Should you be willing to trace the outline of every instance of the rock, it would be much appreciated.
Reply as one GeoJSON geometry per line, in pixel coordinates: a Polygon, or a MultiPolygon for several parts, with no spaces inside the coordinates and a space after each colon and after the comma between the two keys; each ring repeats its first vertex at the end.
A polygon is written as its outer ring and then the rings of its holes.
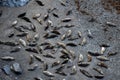
{"type": "Polygon", "coordinates": [[[14,61],[16,59],[14,57],[8,56],[3,56],[5,57],[1,57],[0,59],[7,61],[14,61]]]}
{"type": "Polygon", "coordinates": [[[48,71],[43,71],[43,75],[44,74],[49,77],[54,77],[56,75],[48,71]]]}
{"type": "Polygon", "coordinates": [[[37,69],[38,68],[38,64],[35,64],[31,65],[28,69],[28,71],[33,71],[37,69]]]}
{"type": "Polygon", "coordinates": [[[29,0],[0,0],[0,6],[4,6],[15,7],[23,6],[28,3],[29,0]]]}
{"type": "Polygon", "coordinates": [[[40,77],[36,77],[33,79],[38,80],[44,80],[40,77]]]}
{"type": "Polygon", "coordinates": [[[6,75],[10,75],[11,69],[10,71],[10,66],[9,65],[5,65],[5,67],[4,65],[2,69],[6,75]]]}
{"type": "Polygon", "coordinates": [[[20,65],[20,64],[15,62],[14,64],[13,62],[13,66],[12,64],[11,68],[16,74],[22,74],[22,69],[20,65]]]}

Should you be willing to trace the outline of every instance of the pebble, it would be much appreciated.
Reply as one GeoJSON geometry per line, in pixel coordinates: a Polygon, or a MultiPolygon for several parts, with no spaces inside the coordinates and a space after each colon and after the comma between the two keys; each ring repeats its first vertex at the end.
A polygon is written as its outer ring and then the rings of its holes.
{"type": "Polygon", "coordinates": [[[2,70],[4,71],[6,75],[10,75],[11,73],[10,66],[8,65],[4,65],[6,66],[3,66],[2,70]]]}
{"type": "Polygon", "coordinates": [[[15,47],[17,48],[13,48],[10,52],[12,53],[19,52],[21,49],[21,47],[15,47]]]}
{"type": "Polygon", "coordinates": [[[87,41],[85,37],[84,37],[81,42],[80,45],[83,46],[87,43],[87,41]]]}
{"type": "Polygon", "coordinates": [[[80,69],[80,72],[89,78],[93,78],[93,76],[87,71],[83,69],[80,69]]]}
{"type": "Polygon", "coordinates": [[[40,17],[41,15],[42,14],[38,13],[34,15],[33,18],[34,19],[36,19],[40,17]]]}
{"type": "Polygon", "coordinates": [[[24,47],[28,45],[26,43],[25,40],[21,39],[19,39],[19,40],[19,41],[24,47]]]}
{"type": "Polygon", "coordinates": [[[44,74],[49,77],[54,77],[56,75],[48,71],[43,71],[43,75],[44,74]]]}
{"type": "Polygon", "coordinates": [[[77,66],[84,67],[88,67],[90,64],[90,62],[81,62],[77,64],[79,65],[77,66]]]}
{"type": "Polygon", "coordinates": [[[33,71],[37,69],[38,65],[39,64],[34,64],[30,65],[30,67],[28,69],[28,71],[33,71]]]}
{"type": "Polygon", "coordinates": [[[73,20],[70,18],[65,18],[60,21],[65,22],[69,22],[73,20]]]}
{"type": "Polygon", "coordinates": [[[79,54],[78,58],[78,62],[82,62],[84,58],[82,54],[79,54]]]}
{"type": "Polygon", "coordinates": [[[17,25],[18,21],[16,20],[12,22],[12,26],[13,26],[17,25]]]}
{"type": "Polygon", "coordinates": [[[107,57],[103,56],[97,56],[97,59],[103,61],[109,61],[109,59],[107,57]]]}
{"type": "Polygon", "coordinates": [[[75,65],[74,65],[71,70],[71,73],[69,74],[74,75],[77,73],[77,69],[75,65]]]}
{"type": "Polygon", "coordinates": [[[22,74],[23,71],[19,63],[16,62],[12,64],[14,65],[11,66],[11,68],[16,74],[22,74]]]}
{"type": "Polygon", "coordinates": [[[35,80],[44,80],[40,77],[34,77],[35,80]]]}
{"type": "Polygon", "coordinates": [[[107,22],[105,23],[109,26],[116,27],[116,24],[112,22],[107,22]]]}
{"type": "Polygon", "coordinates": [[[1,57],[0,59],[7,61],[14,61],[16,59],[14,57],[8,56],[3,56],[5,57],[1,57]]]}

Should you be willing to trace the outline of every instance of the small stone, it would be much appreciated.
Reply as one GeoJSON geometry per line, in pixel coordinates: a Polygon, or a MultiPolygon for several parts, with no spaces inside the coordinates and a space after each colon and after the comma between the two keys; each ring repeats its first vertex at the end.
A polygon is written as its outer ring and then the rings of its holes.
{"type": "Polygon", "coordinates": [[[28,45],[26,43],[25,40],[21,39],[19,39],[19,40],[19,41],[24,47],[28,45]]]}
{"type": "Polygon", "coordinates": [[[48,71],[43,71],[43,75],[44,74],[49,77],[54,77],[56,75],[48,71]]]}
{"type": "Polygon", "coordinates": [[[39,64],[35,64],[31,65],[28,69],[28,71],[33,71],[37,69],[38,65],[39,64]]]}
{"type": "Polygon", "coordinates": [[[12,22],[12,26],[13,26],[17,25],[18,21],[16,20],[12,22]]]}
{"type": "Polygon", "coordinates": [[[107,22],[105,23],[109,26],[116,27],[116,24],[112,22],[107,22]]]}
{"type": "Polygon", "coordinates": [[[10,66],[8,65],[4,65],[6,66],[3,66],[2,70],[4,71],[6,75],[10,75],[11,69],[10,71],[10,66]]]}
{"type": "Polygon", "coordinates": [[[35,80],[44,80],[40,77],[34,77],[35,80]]]}
{"type": "Polygon", "coordinates": [[[14,64],[13,62],[13,66],[12,64],[11,68],[16,74],[22,74],[22,70],[20,64],[15,62],[14,64]]]}
{"type": "Polygon", "coordinates": [[[14,57],[8,56],[3,56],[5,57],[1,57],[0,59],[7,61],[14,61],[16,59],[14,57]]]}

